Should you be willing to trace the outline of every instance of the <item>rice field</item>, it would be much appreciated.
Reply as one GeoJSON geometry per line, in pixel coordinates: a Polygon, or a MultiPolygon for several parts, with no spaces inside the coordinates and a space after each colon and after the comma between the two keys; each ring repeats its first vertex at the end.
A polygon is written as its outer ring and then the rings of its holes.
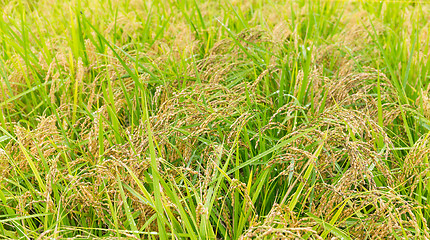
{"type": "Polygon", "coordinates": [[[1,17],[0,24],[0,239],[346,239],[430,239],[430,163],[430,1],[245,0],[0,0],[1,17]]]}

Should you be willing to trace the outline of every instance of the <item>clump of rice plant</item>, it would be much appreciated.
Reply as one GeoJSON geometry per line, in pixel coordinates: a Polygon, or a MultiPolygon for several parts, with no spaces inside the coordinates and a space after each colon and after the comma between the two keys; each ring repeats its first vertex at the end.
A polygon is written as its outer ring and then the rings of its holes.
{"type": "Polygon", "coordinates": [[[354,239],[429,239],[430,197],[429,171],[430,87],[429,28],[430,4],[417,1],[223,1],[144,1],[78,0],[72,1],[0,1],[2,16],[0,23],[0,238],[9,239],[354,239]]]}

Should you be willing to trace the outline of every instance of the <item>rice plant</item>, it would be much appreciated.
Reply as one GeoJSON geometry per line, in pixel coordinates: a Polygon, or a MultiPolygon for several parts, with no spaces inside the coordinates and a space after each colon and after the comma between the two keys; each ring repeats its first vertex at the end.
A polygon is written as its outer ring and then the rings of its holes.
{"type": "Polygon", "coordinates": [[[232,1],[172,0],[12,0],[0,2],[2,17],[0,21],[0,239],[429,239],[430,157],[430,4],[425,1],[236,0],[232,1]]]}

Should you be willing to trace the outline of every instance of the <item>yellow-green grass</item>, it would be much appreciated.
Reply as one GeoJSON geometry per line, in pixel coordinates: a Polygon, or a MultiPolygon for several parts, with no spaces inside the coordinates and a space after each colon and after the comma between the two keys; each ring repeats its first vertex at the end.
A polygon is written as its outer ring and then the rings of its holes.
{"type": "Polygon", "coordinates": [[[226,1],[180,0],[172,1],[107,0],[2,0],[0,4],[2,15],[0,22],[0,239],[85,239],[89,238],[130,239],[429,239],[430,195],[429,169],[430,65],[430,4],[423,1],[317,1],[304,0],[284,1],[226,1]]]}

